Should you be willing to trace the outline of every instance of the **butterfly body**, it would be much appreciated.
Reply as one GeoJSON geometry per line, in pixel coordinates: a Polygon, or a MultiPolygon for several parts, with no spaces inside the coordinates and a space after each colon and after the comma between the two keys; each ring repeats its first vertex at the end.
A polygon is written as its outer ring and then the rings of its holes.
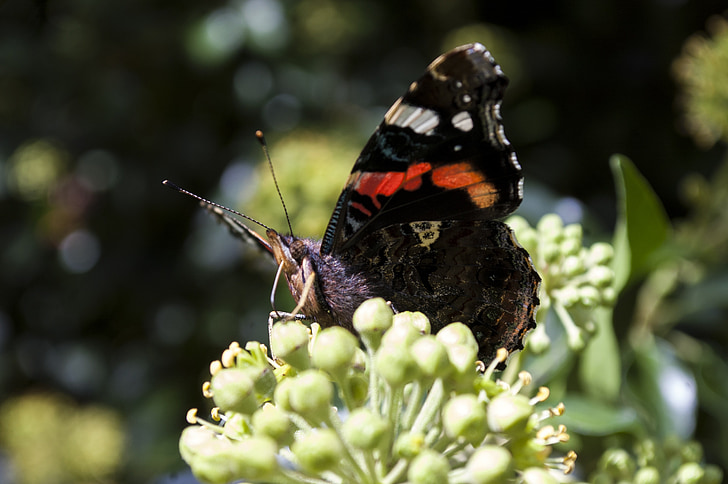
{"type": "Polygon", "coordinates": [[[501,346],[511,351],[522,348],[523,335],[534,326],[540,280],[526,251],[517,243],[510,229],[499,220],[514,211],[522,200],[522,172],[514,151],[504,133],[499,110],[507,80],[487,50],[481,44],[469,44],[455,49],[435,59],[421,78],[411,84],[405,95],[393,104],[357,159],[321,241],[302,239],[268,230],[267,241],[217,208],[207,207],[237,235],[270,251],[286,278],[294,299],[299,303],[307,281],[315,273],[315,279],[302,306],[302,314],[324,326],[340,325],[352,330],[351,316],[361,302],[376,295],[389,300],[396,311],[422,311],[430,318],[434,332],[452,321],[462,321],[472,329],[480,345],[479,358],[489,362],[501,346]]]}
{"type": "Polygon", "coordinates": [[[307,297],[302,306],[302,312],[307,318],[315,321],[323,327],[339,325],[353,331],[352,318],[354,310],[364,301],[377,295],[366,276],[335,256],[320,253],[321,241],[305,238],[299,238],[288,235],[281,235],[269,229],[266,233],[277,264],[283,264],[282,271],[287,281],[289,289],[296,303],[300,303],[306,283],[315,274],[312,288],[308,292],[307,297]]]}

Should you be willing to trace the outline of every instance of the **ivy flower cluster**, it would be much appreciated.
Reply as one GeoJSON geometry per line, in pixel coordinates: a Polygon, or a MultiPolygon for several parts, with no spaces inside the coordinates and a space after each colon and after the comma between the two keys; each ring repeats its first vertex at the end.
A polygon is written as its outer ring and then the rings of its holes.
{"type": "Polygon", "coordinates": [[[647,439],[637,442],[632,453],[620,448],[611,448],[605,451],[600,458],[596,469],[589,478],[589,482],[600,484],[610,484],[624,482],[631,482],[637,484],[657,484],[665,482],[680,484],[720,484],[723,479],[723,471],[717,466],[703,464],[703,448],[697,441],[682,442],[676,436],[663,442],[647,439]]]}
{"type": "Polygon", "coordinates": [[[550,213],[541,218],[535,228],[531,227],[526,220],[518,216],[510,217],[507,222],[515,232],[520,243],[530,254],[534,264],[542,278],[540,297],[541,304],[536,316],[537,326],[529,336],[527,343],[532,351],[538,353],[546,349],[550,343],[543,324],[547,313],[553,308],[565,329],[569,348],[575,351],[583,349],[589,337],[595,331],[594,310],[600,307],[612,307],[616,300],[616,292],[613,287],[614,275],[611,265],[614,254],[614,248],[608,243],[598,242],[589,247],[583,247],[582,226],[578,224],[564,225],[560,217],[550,213]]]}
{"type": "Polygon", "coordinates": [[[180,438],[180,453],[198,479],[208,483],[225,483],[237,480],[278,483],[346,483],[479,484],[503,482],[554,483],[573,469],[576,457],[572,451],[560,457],[552,457],[553,445],[569,440],[565,427],[547,425],[548,418],[564,413],[562,404],[551,408],[543,404],[550,392],[543,386],[531,398],[525,394],[531,376],[523,371],[512,385],[494,378],[495,367],[508,356],[504,348],[487,368],[477,360],[478,344],[467,326],[454,322],[432,336],[428,319],[420,313],[393,313],[385,301],[379,298],[366,301],[356,312],[352,321],[364,345],[348,330],[336,326],[321,330],[314,324],[311,329],[296,321],[275,323],[271,337],[272,359],[260,343],[250,342],[242,348],[234,342],[211,367],[211,380],[203,385],[203,394],[213,400],[212,421],[201,420],[193,408],[188,414],[189,425],[180,438]]]}

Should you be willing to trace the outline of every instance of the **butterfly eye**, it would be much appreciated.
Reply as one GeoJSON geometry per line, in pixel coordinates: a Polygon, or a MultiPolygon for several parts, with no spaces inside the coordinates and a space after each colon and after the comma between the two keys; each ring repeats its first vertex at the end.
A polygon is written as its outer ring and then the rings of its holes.
{"type": "Polygon", "coordinates": [[[299,265],[308,254],[308,250],[304,242],[300,239],[296,239],[290,244],[289,248],[291,256],[299,265]]]}

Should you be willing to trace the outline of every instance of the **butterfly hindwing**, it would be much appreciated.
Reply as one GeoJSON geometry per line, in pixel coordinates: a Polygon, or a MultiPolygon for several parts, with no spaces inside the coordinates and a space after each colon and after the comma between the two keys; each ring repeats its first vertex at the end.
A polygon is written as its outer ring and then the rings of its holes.
{"type": "Polygon", "coordinates": [[[511,230],[500,221],[443,221],[394,224],[366,235],[341,261],[358,273],[369,274],[368,280],[374,292],[388,298],[398,310],[417,310],[429,315],[434,333],[448,322],[460,321],[469,325],[480,345],[480,357],[489,362],[499,347],[505,347],[510,351],[520,348],[523,335],[534,326],[533,314],[538,300],[536,296],[540,279],[532,267],[528,253],[516,243],[511,230]]]}

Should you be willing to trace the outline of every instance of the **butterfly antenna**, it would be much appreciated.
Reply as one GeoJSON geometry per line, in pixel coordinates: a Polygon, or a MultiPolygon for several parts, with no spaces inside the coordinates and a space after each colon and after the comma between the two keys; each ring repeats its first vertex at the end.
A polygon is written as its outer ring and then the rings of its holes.
{"type": "Polygon", "coordinates": [[[178,192],[182,193],[207,204],[221,209],[244,218],[262,227],[267,230],[272,230],[271,228],[255,219],[240,212],[211,201],[182,188],[168,180],[163,180],[162,184],[178,192]]]}
{"type": "Polygon", "coordinates": [[[284,211],[290,235],[293,235],[293,232],[289,216],[286,205],[282,196],[269,153],[268,146],[263,134],[262,130],[257,130],[255,134],[262,147],[265,156],[269,166],[276,189],[284,211]]]}

